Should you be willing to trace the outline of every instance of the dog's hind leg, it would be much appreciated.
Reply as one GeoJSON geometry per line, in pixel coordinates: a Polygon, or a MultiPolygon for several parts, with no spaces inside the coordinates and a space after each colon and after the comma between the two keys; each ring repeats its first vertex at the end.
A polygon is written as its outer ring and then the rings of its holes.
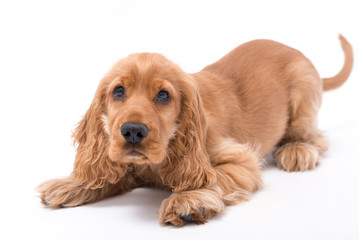
{"type": "Polygon", "coordinates": [[[308,61],[296,62],[291,69],[287,69],[292,80],[289,89],[289,118],[287,128],[284,136],[278,146],[278,149],[273,154],[279,168],[288,171],[303,171],[311,169],[318,165],[320,155],[328,149],[328,143],[317,126],[317,115],[321,104],[322,96],[322,81],[312,64],[308,61]]]}

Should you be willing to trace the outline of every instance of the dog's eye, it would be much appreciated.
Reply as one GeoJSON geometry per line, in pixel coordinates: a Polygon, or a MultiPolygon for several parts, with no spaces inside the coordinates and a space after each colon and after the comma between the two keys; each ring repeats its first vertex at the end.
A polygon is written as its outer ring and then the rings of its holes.
{"type": "Polygon", "coordinates": [[[114,100],[121,100],[123,99],[125,95],[125,91],[123,87],[121,86],[119,86],[115,88],[112,93],[114,100]]]}
{"type": "Polygon", "coordinates": [[[169,93],[166,91],[160,91],[157,96],[156,98],[156,102],[159,103],[167,103],[169,101],[170,97],[169,93]]]}

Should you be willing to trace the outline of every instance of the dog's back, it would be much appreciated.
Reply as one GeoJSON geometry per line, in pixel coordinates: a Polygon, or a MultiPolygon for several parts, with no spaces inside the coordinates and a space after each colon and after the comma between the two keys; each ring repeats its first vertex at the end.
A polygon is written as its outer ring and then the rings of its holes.
{"type": "MultiPolygon", "coordinates": [[[[316,115],[321,103],[323,82],[310,60],[297,50],[280,43],[270,40],[255,40],[241,45],[216,62],[204,68],[200,73],[196,74],[198,85],[202,88],[206,88],[203,92],[204,103],[209,102],[205,107],[214,109],[213,105],[218,104],[216,111],[211,117],[218,120],[210,121],[217,126],[227,121],[231,129],[229,134],[222,130],[217,132],[218,126],[213,128],[216,135],[225,133],[225,137],[232,137],[241,143],[249,143],[260,146],[259,152],[262,157],[283,139],[296,138],[300,141],[306,136],[298,137],[303,133],[304,135],[319,134],[315,124],[316,115]],[[214,96],[207,96],[209,91],[214,96]]],[[[324,80],[324,90],[330,89],[340,86],[348,77],[353,64],[351,45],[340,35],[342,46],[346,56],[346,62],[341,72],[336,77],[324,80]]],[[[318,144],[321,152],[326,150],[325,143],[318,144]]]]}

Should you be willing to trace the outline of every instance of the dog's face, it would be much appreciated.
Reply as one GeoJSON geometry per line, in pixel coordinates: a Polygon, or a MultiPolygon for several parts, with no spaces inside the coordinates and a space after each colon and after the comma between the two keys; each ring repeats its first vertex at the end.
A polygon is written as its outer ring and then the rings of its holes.
{"type": "Polygon", "coordinates": [[[181,110],[181,97],[179,83],[184,73],[174,64],[160,55],[154,54],[137,54],[130,56],[126,59],[120,61],[112,70],[111,76],[105,84],[105,107],[107,113],[102,115],[105,130],[109,136],[109,158],[113,161],[122,163],[153,164],[158,164],[164,159],[167,153],[167,147],[170,139],[174,137],[177,127],[176,121],[181,110]]]}
{"type": "Polygon", "coordinates": [[[132,55],[118,62],[114,66],[104,77],[100,83],[90,107],[76,128],[73,135],[77,150],[73,175],[80,179],[84,179],[87,185],[97,188],[107,183],[117,183],[124,175],[128,169],[128,164],[160,165],[158,169],[158,174],[164,184],[178,191],[203,186],[203,182],[209,182],[215,179],[213,171],[209,163],[206,148],[207,119],[195,76],[184,73],[179,67],[159,54],[142,53],[132,55]],[[180,175],[186,181],[178,181],[180,175]]]}

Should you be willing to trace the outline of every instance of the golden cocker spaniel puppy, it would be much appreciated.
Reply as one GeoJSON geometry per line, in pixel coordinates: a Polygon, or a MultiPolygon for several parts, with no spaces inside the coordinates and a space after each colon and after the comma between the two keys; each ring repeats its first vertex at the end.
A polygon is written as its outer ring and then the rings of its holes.
{"type": "Polygon", "coordinates": [[[336,88],[343,84],[349,76],[353,63],[352,47],[343,36],[339,36],[345,56],[345,62],[341,72],[331,78],[322,79],[310,61],[301,52],[280,43],[268,40],[256,40],[241,45],[216,62],[193,74],[187,74],[176,65],[159,54],[146,53],[134,54],[117,62],[101,81],[90,108],[78,125],[73,135],[77,148],[74,170],[69,177],[47,181],[38,187],[43,204],[52,207],[72,207],[99,200],[143,186],[163,186],[173,191],[171,196],[163,201],[159,213],[160,222],[181,226],[187,222],[204,223],[212,216],[221,213],[226,205],[234,204],[249,199],[250,195],[262,186],[260,160],[275,147],[273,154],[279,168],[288,171],[303,171],[311,169],[318,165],[320,155],[327,150],[329,145],[317,127],[317,114],[321,104],[323,91],[336,88]]]}

